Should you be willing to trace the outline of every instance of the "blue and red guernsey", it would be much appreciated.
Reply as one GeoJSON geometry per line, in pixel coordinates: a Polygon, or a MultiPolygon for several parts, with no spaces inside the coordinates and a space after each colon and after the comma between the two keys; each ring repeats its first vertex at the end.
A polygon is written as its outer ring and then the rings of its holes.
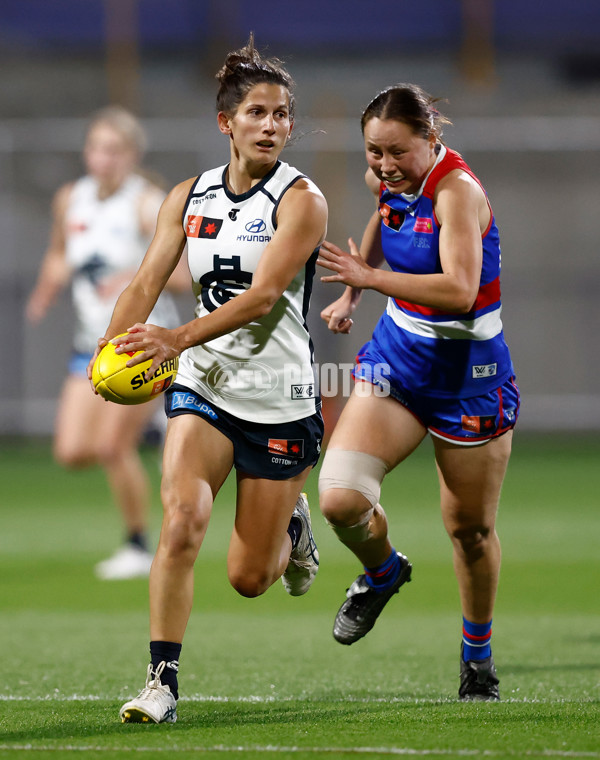
{"type": "MultiPolygon", "coordinates": [[[[482,236],[483,258],[479,292],[469,313],[456,314],[391,298],[375,329],[372,341],[365,347],[370,355],[378,357],[391,367],[390,379],[417,393],[440,397],[465,398],[483,394],[497,388],[514,373],[508,348],[504,340],[501,315],[500,280],[501,256],[498,230],[492,213],[490,224],[482,236]]],[[[438,160],[426,179],[421,191],[416,197],[390,193],[383,185],[380,193],[379,210],[382,219],[381,234],[385,258],[392,271],[415,274],[438,273],[442,271],[439,253],[439,224],[432,204],[437,183],[451,171],[461,169],[482,185],[459,154],[443,147],[438,160]]]]}

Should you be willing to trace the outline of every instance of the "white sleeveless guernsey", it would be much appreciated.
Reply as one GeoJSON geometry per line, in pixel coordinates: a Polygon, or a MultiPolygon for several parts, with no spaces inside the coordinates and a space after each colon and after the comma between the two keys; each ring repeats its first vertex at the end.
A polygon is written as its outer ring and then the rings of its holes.
{"type": "MultiPolygon", "coordinates": [[[[316,250],[268,314],[230,333],[186,350],[181,354],[177,382],[195,390],[216,406],[241,419],[265,424],[297,420],[314,414],[320,406],[320,399],[315,397],[312,344],[305,320],[308,309],[317,255],[316,250]]],[[[184,207],[183,222],[187,238],[188,258],[197,303],[195,311],[196,318],[208,314],[249,287],[261,255],[275,232],[278,205],[286,190],[304,175],[286,163],[278,162],[266,176],[246,193],[235,195],[228,189],[225,179],[227,165],[203,173],[194,184],[184,207]]]]}
{"type": "MultiPolygon", "coordinates": [[[[98,183],[93,177],[85,176],[75,183],[70,195],[66,216],[66,259],[73,271],[72,292],[76,321],[73,348],[78,353],[94,353],[98,338],[104,335],[110,321],[118,294],[102,292],[102,285],[121,273],[137,271],[151,239],[141,234],[139,218],[141,198],[148,188],[148,181],[139,175],[131,175],[115,193],[105,199],[98,198],[98,183]]],[[[170,294],[162,294],[147,322],[173,328],[179,323],[176,309],[170,294]]],[[[125,281],[120,290],[127,286],[125,281]]]]}

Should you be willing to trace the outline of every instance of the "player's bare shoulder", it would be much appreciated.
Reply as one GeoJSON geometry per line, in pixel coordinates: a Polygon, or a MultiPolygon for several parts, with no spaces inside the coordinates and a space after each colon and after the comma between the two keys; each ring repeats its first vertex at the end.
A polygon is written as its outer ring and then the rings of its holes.
{"type": "Polygon", "coordinates": [[[307,239],[312,239],[317,246],[325,239],[328,219],[328,207],[325,197],[316,184],[306,177],[300,177],[292,186],[287,189],[282,198],[277,209],[277,227],[279,231],[286,230],[307,239]]]}
{"type": "Polygon", "coordinates": [[[480,183],[466,172],[461,169],[455,169],[440,180],[434,194],[434,206],[439,220],[442,224],[450,218],[467,213],[474,212],[478,217],[482,230],[487,227],[491,213],[486,194],[480,183]]]}
{"type": "Polygon", "coordinates": [[[174,186],[168,194],[166,199],[171,203],[180,203],[182,207],[185,204],[194,185],[198,181],[198,176],[194,176],[183,181],[174,186]]]}
{"type": "Polygon", "coordinates": [[[190,193],[197,179],[197,176],[188,179],[174,186],[167,195],[161,207],[159,219],[163,219],[167,218],[180,223],[182,215],[190,193]]]}
{"type": "Polygon", "coordinates": [[[479,201],[485,199],[485,193],[480,183],[464,170],[458,168],[451,171],[438,182],[434,197],[434,203],[440,195],[445,195],[452,194],[463,200],[479,201]]]}
{"type": "Polygon", "coordinates": [[[286,191],[281,200],[277,215],[279,221],[281,213],[286,214],[289,212],[313,215],[324,218],[326,223],[328,209],[326,199],[321,191],[315,183],[307,177],[301,177],[286,191]]]}
{"type": "Polygon", "coordinates": [[[70,201],[76,182],[74,181],[65,184],[58,188],[54,194],[52,202],[52,209],[55,216],[64,216],[65,213],[70,201]]]}

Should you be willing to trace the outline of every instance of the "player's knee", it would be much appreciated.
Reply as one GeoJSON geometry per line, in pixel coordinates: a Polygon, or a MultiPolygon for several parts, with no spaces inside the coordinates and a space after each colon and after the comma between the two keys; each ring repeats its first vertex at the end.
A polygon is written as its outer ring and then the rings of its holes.
{"type": "Polygon", "coordinates": [[[80,469],[88,466],[94,462],[93,457],[90,450],[62,443],[58,443],[54,446],[53,453],[55,461],[60,465],[69,469],[80,469]]]}
{"type": "Polygon", "coordinates": [[[121,465],[124,461],[129,462],[133,456],[137,456],[137,451],[129,442],[123,439],[110,439],[106,438],[97,442],[93,453],[95,460],[99,465],[110,468],[116,465],[121,465]]]}
{"type": "Polygon", "coordinates": [[[165,512],[161,534],[161,543],[168,555],[179,557],[188,554],[193,562],[199,550],[207,527],[207,521],[200,506],[190,501],[172,497],[165,504],[165,512]]]}
{"type": "Polygon", "coordinates": [[[453,542],[459,549],[467,559],[473,562],[484,556],[489,545],[489,540],[492,532],[488,526],[474,524],[459,526],[450,531],[450,536],[453,542]]]}
{"type": "Polygon", "coordinates": [[[272,583],[272,576],[265,570],[258,568],[251,570],[240,568],[236,568],[228,570],[228,577],[231,585],[237,593],[246,598],[255,598],[265,593],[272,583]]]}
{"type": "Polygon", "coordinates": [[[373,508],[369,501],[359,492],[351,489],[330,488],[320,493],[320,509],[327,522],[333,527],[347,527],[359,523],[365,519],[369,519],[373,512],[373,508]]]}
{"type": "Polygon", "coordinates": [[[326,453],[319,480],[320,508],[325,518],[342,541],[364,541],[370,537],[370,524],[378,505],[382,480],[387,470],[386,463],[379,458],[361,452],[332,449],[326,453]]]}

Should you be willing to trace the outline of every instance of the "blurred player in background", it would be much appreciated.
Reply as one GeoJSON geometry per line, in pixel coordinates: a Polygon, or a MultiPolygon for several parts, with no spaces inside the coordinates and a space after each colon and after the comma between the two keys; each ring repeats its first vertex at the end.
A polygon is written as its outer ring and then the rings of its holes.
{"type": "MultiPolygon", "coordinates": [[[[95,566],[96,574],[103,579],[124,579],[148,575],[152,560],[148,534],[149,484],[138,450],[141,437],[157,408],[154,402],[135,407],[107,403],[90,392],[86,368],[97,346],[97,337],[106,327],[117,299],[137,270],[155,230],[157,214],[165,194],[158,186],[144,177],[138,169],[145,145],[145,135],[138,121],[126,109],[112,106],[99,111],[90,121],[84,147],[85,176],[60,188],[54,198],[51,236],[35,287],[29,298],[26,313],[30,322],[37,323],[43,319],[60,292],[70,283],[76,321],[73,339],[73,348],[55,422],[54,456],[61,465],[76,468],[99,464],[106,470],[110,488],[125,523],[125,542],[114,555],[95,566]]],[[[179,320],[171,295],[162,295],[152,316],[159,325],[174,326],[179,320]]],[[[176,290],[189,289],[189,273],[180,267],[172,278],[169,286],[176,290]]]]}
{"type": "Polygon", "coordinates": [[[495,522],[501,487],[511,451],[512,430],[519,412],[519,395],[500,317],[500,251],[498,230],[484,189],[461,157],[441,142],[442,127],[447,121],[435,108],[433,99],[416,85],[397,85],[381,92],[366,108],[361,121],[368,166],[366,180],[376,199],[376,208],[363,235],[360,250],[349,240],[350,254],[330,243],[322,245],[319,263],[333,272],[321,280],[347,284],[343,295],[321,313],[332,332],[348,333],[363,289],[374,289],[389,298],[370,342],[359,351],[355,371],[356,384],[332,435],[320,474],[321,509],[341,541],[358,557],[365,569],[349,589],[334,623],[334,637],[342,644],[351,644],[369,632],[389,599],[411,576],[411,564],[389,543],[387,519],[378,499],[384,475],[410,455],[429,432],[433,441],[441,494],[442,517],[454,548],[454,566],[462,601],[463,621],[459,697],[464,700],[499,700],[498,680],[491,652],[491,626],[500,566],[500,548],[495,522]],[[378,269],[384,259],[392,271],[378,269]]]}
{"type": "Polygon", "coordinates": [[[311,343],[306,321],[318,249],[326,233],[327,207],[322,193],[301,172],[278,159],[292,131],[294,115],[293,81],[277,59],[263,59],[254,47],[252,36],[247,46],[230,54],[218,75],[217,122],[230,147],[230,162],[182,182],[170,192],[160,211],[156,234],[137,275],[119,299],[109,326],[99,346],[129,329],[129,337],[119,340],[118,354],[133,350],[145,352],[129,361],[132,366],[151,357],[150,376],[162,361],[181,355],[176,383],[165,393],[168,422],[163,461],[162,495],[164,509],[163,526],[150,577],[150,658],[145,689],[120,709],[123,722],[174,722],[176,718],[179,656],[193,601],[194,564],[206,532],[214,499],[233,467],[237,474],[237,504],[227,563],[230,583],[243,596],[256,598],[280,578],[287,592],[295,597],[308,591],[318,570],[318,554],[312,534],[308,504],[301,488],[319,456],[323,430],[320,401],[314,387],[311,343]],[[181,257],[186,242],[196,300],[196,318],[175,329],[165,329],[146,322],[158,296],[181,257]]]}

